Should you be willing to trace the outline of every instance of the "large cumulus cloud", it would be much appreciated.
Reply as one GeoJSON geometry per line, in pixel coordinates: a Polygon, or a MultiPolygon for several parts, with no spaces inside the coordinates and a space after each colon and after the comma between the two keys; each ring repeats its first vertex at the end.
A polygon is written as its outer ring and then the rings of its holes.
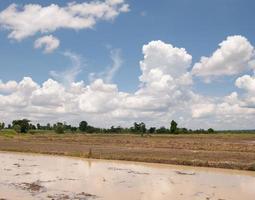
{"type": "Polygon", "coordinates": [[[41,84],[36,83],[31,77],[25,77],[19,82],[14,81],[0,82],[0,113],[3,118],[9,120],[22,117],[26,117],[35,121],[48,122],[65,121],[76,124],[81,120],[88,120],[91,124],[102,127],[113,125],[129,126],[135,121],[143,121],[152,126],[168,125],[171,119],[175,119],[183,126],[194,128],[206,128],[213,127],[218,129],[229,128],[252,128],[252,121],[255,115],[255,79],[253,74],[242,75],[241,73],[246,70],[250,73],[254,73],[251,64],[254,49],[246,38],[238,36],[228,37],[222,44],[218,54],[221,56],[220,62],[211,62],[215,65],[200,65],[201,70],[205,71],[213,66],[214,70],[213,76],[222,76],[222,74],[215,71],[225,69],[222,71],[232,70],[232,72],[224,75],[240,74],[240,77],[236,79],[235,84],[237,90],[223,97],[216,97],[205,96],[195,92],[194,87],[196,83],[193,79],[194,73],[198,68],[196,63],[192,70],[192,56],[183,48],[175,47],[171,44],[166,43],[162,41],[152,41],[142,47],[143,58],[140,62],[141,75],[139,77],[140,83],[135,92],[131,93],[120,91],[117,85],[108,81],[102,77],[92,79],[90,83],[86,84],[82,81],[76,81],[75,78],[81,69],[81,63],[78,57],[69,52],[67,56],[72,60],[73,65],[71,69],[61,73],[56,72],[52,73],[53,78],[47,80],[41,84]],[[245,43],[240,46],[240,41],[245,43]],[[249,48],[248,52],[243,50],[249,48]],[[241,69],[239,64],[243,64],[241,69]],[[238,55],[238,57],[232,55],[238,55]]]}
{"type": "MultiPolygon", "coordinates": [[[[50,79],[40,85],[33,81],[31,77],[25,77],[21,82],[11,81],[0,84],[0,99],[2,103],[2,112],[9,110],[9,118],[15,118],[15,112],[24,113],[24,117],[28,116],[40,121],[40,117],[45,118],[55,116],[56,120],[64,119],[68,114],[81,119],[87,117],[92,119],[98,120],[98,125],[102,122],[104,117],[108,119],[108,125],[129,119],[128,124],[135,120],[155,121],[155,117],[157,117],[157,124],[170,119],[164,116],[175,114],[181,103],[186,104],[192,99],[193,94],[190,89],[192,82],[192,78],[187,70],[191,66],[192,57],[182,48],[178,48],[160,41],[153,41],[143,46],[144,59],[140,63],[141,72],[140,81],[140,85],[135,93],[120,92],[115,84],[106,83],[103,79],[95,79],[89,85],[85,85],[84,82],[75,82],[72,76],[72,81],[64,82],[50,79]],[[10,108],[19,107],[19,109],[10,113],[10,108]]],[[[76,64],[81,65],[77,60],[76,64]]],[[[182,110],[185,107],[181,106],[182,110]]]]}

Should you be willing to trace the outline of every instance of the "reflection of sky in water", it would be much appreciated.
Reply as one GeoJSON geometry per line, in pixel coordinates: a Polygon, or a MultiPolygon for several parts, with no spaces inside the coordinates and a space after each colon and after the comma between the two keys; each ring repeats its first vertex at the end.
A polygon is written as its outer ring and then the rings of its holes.
{"type": "Polygon", "coordinates": [[[229,170],[221,170],[160,165],[154,164],[141,164],[128,162],[89,160],[53,156],[31,155],[7,153],[0,153],[0,198],[23,199],[45,199],[48,194],[77,194],[83,192],[97,195],[105,200],[128,200],[132,199],[144,200],[195,199],[225,199],[238,200],[242,199],[249,200],[254,200],[255,194],[255,172],[240,172],[229,170]],[[38,194],[32,197],[30,192],[15,188],[12,183],[18,184],[25,182],[31,183],[38,180],[42,182],[39,183],[47,188],[47,192],[38,194]],[[175,173],[179,171],[187,173],[186,175],[175,173]],[[13,164],[19,164],[19,167],[13,164]]]}

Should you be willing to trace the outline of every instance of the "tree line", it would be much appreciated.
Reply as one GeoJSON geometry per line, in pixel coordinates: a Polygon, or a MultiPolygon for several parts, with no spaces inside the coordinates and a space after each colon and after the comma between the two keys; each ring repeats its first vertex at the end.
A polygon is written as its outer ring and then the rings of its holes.
{"type": "Polygon", "coordinates": [[[0,129],[12,129],[18,133],[23,133],[34,132],[37,130],[54,131],[59,134],[63,134],[67,132],[76,133],[129,133],[140,134],[142,137],[146,134],[164,134],[197,133],[214,133],[214,131],[211,127],[207,130],[201,129],[193,130],[185,128],[179,128],[176,121],[172,120],[168,127],[163,126],[159,128],[153,127],[147,127],[144,122],[135,122],[132,127],[128,128],[124,128],[120,126],[114,127],[113,125],[109,128],[100,128],[94,127],[88,124],[87,121],[81,121],[78,126],[73,126],[65,123],[59,122],[51,125],[50,123],[46,124],[47,125],[42,125],[38,122],[36,125],[32,124],[30,120],[26,119],[20,120],[13,120],[12,123],[5,126],[5,123],[0,123],[0,129]]]}

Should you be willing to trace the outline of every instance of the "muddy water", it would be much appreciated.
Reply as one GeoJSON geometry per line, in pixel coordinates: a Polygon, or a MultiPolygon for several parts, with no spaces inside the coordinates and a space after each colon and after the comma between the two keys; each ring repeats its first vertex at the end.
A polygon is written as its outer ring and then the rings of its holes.
{"type": "Polygon", "coordinates": [[[84,200],[89,199],[116,200],[198,200],[255,200],[255,173],[229,170],[219,170],[204,168],[181,167],[168,165],[150,164],[127,162],[79,159],[66,157],[50,156],[29,154],[13,153],[6,153],[0,152],[0,199],[23,200],[46,199],[77,199],[84,200]]]}

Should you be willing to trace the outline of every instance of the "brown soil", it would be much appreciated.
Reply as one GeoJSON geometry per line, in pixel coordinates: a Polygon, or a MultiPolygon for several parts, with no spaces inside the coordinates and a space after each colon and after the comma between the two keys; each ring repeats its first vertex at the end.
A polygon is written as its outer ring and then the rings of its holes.
{"type": "Polygon", "coordinates": [[[26,190],[33,193],[43,192],[47,189],[45,187],[41,186],[39,181],[31,183],[26,183],[26,182],[18,184],[14,184],[15,186],[24,190],[26,190]]]}
{"type": "Polygon", "coordinates": [[[97,196],[90,194],[82,192],[83,193],[80,193],[76,195],[72,195],[72,197],[68,195],[64,194],[50,195],[49,194],[47,198],[53,200],[71,200],[69,199],[77,200],[81,200],[96,199],[97,197],[97,196]]]}
{"type": "Polygon", "coordinates": [[[49,133],[41,135],[19,135],[11,137],[0,136],[0,150],[5,151],[13,151],[28,152],[52,154],[103,159],[124,160],[161,163],[212,167],[251,170],[255,170],[255,134],[224,134],[202,135],[185,135],[141,137],[134,135],[80,135],[75,135],[71,134],[59,135],[49,133]]]}

